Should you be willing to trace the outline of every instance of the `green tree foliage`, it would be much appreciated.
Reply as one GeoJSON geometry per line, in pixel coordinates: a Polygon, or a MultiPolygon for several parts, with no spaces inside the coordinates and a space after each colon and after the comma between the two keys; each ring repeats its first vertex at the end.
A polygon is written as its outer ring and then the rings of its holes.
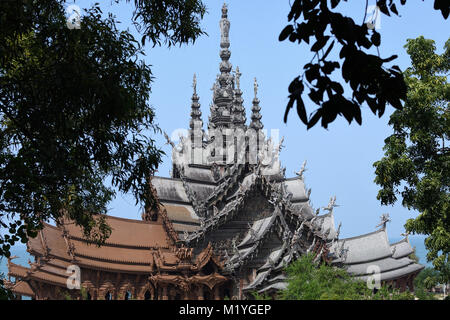
{"type": "MultiPolygon", "coordinates": [[[[110,178],[113,186],[121,192],[131,192],[139,205],[147,208],[155,205],[149,190],[148,178],[160,161],[162,153],[151,138],[151,133],[160,130],[154,123],[154,113],[148,102],[152,77],[150,67],[140,60],[144,50],[128,31],[118,31],[114,16],[103,14],[98,3],[81,14],[80,29],[68,29],[64,0],[0,1],[0,226],[3,230],[0,236],[0,255],[10,256],[10,247],[17,241],[27,242],[28,237],[35,237],[43,221],[58,220],[63,214],[83,227],[85,237],[101,244],[112,232],[105,220],[106,205],[115,195],[114,190],[105,184],[105,179],[110,178]]],[[[194,40],[203,33],[198,26],[206,8],[197,0],[136,0],[133,20],[143,35],[155,44],[165,43],[169,45],[187,43],[194,40]]]]}
{"type": "Polygon", "coordinates": [[[417,287],[421,287],[425,288],[429,290],[434,286],[436,286],[441,280],[441,273],[433,268],[427,267],[421,271],[417,276],[414,281],[414,286],[417,287]]]}
{"type": "Polygon", "coordinates": [[[366,286],[363,282],[352,281],[345,270],[328,266],[324,264],[318,266],[313,262],[314,258],[311,254],[302,257],[288,266],[286,270],[289,279],[287,289],[281,293],[282,299],[294,300],[345,299],[353,300],[362,298],[367,293],[366,286]]]}
{"type": "Polygon", "coordinates": [[[416,263],[419,263],[419,259],[420,260],[416,253],[416,248],[415,245],[413,248],[413,252],[407,257],[412,260],[416,263]]]}
{"type": "Polygon", "coordinates": [[[289,265],[286,269],[288,277],[288,287],[280,295],[280,299],[295,300],[380,300],[413,299],[413,296],[408,292],[401,293],[396,290],[389,290],[384,285],[375,293],[370,290],[365,282],[355,280],[344,269],[324,264],[319,265],[315,264],[313,255],[309,254],[303,256],[289,265]]]}
{"type": "Polygon", "coordinates": [[[414,280],[415,294],[420,300],[435,300],[434,294],[428,291],[433,287],[437,285],[441,279],[441,273],[433,268],[427,267],[420,272],[414,280]]]}
{"type": "Polygon", "coordinates": [[[434,41],[420,37],[416,39],[409,39],[405,47],[411,58],[412,66],[405,71],[405,78],[408,88],[407,100],[403,109],[395,111],[391,117],[389,123],[393,128],[393,134],[386,139],[384,148],[385,154],[381,160],[374,163],[376,176],[375,181],[381,188],[378,193],[377,197],[383,205],[395,204],[399,195],[402,199],[402,205],[409,209],[416,209],[420,214],[414,219],[408,219],[404,228],[409,232],[428,235],[425,240],[425,244],[428,251],[427,258],[448,280],[450,275],[449,261],[450,239],[450,152],[448,145],[450,134],[450,87],[446,76],[450,69],[450,39],[445,43],[445,52],[441,55],[436,54],[434,41]]]}
{"type": "MultiPolygon", "coordinates": [[[[200,22],[206,12],[206,6],[199,0],[134,0],[136,9],[133,16],[133,21],[138,31],[143,34],[142,43],[145,44],[146,39],[150,39],[153,45],[167,44],[169,47],[173,45],[194,42],[201,35],[206,34],[200,27],[200,22]]],[[[121,0],[115,0],[117,3],[121,0]]]]}
{"type": "MultiPolygon", "coordinates": [[[[367,104],[373,113],[380,117],[384,114],[387,103],[398,109],[402,109],[402,103],[406,98],[406,87],[401,70],[397,65],[389,67],[385,64],[395,59],[396,55],[385,58],[367,53],[368,49],[381,46],[381,35],[371,25],[366,23],[365,14],[363,21],[359,22],[336,11],[341,0],[295,0],[288,15],[289,24],[282,31],[279,36],[280,42],[288,39],[292,42],[304,42],[309,44],[314,55],[310,62],[304,65],[304,73],[293,80],[288,87],[289,99],[283,121],[287,122],[288,113],[293,107],[295,102],[298,116],[308,129],[312,127],[320,120],[323,127],[327,128],[328,124],[334,121],[338,115],[343,116],[350,124],[354,119],[358,124],[362,123],[361,110],[362,104],[367,104]],[[344,89],[340,83],[332,80],[332,76],[340,69],[345,82],[350,84],[352,92],[352,98],[344,98],[344,89]],[[308,118],[303,98],[304,88],[309,88],[309,97],[318,107],[308,118]],[[330,53],[336,48],[340,48],[339,57],[342,63],[328,58],[330,53]]],[[[399,15],[395,0],[377,0],[376,5],[382,13],[389,16],[392,14],[399,15]]],[[[441,11],[444,18],[448,18],[450,6],[449,0],[435,0],[434,9],[441,11]]],[[[406,0],[398,1],[404,6],[406,0]]],[[[369,4],[366,0],[366,10],[369,4]]]]}
{"type": "Polygon", "coordinates": [[[3,273],[0,273],[0,300],[10,300],[14,297],[10,290],[5,289],[4,284],[4,277],[3,273]]]}

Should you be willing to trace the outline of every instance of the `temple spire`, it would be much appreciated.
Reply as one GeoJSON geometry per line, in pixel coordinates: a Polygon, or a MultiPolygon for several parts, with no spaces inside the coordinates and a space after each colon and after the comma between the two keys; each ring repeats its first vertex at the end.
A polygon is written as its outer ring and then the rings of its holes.
{"type": "Polygon", "coordinates": [[[196,88],[197,84],[196,74],[194,72],[193,81],[193,93],[195,96],[196,92],[196,88]]]}
{"type": "Polygon", "coordinates": [[[227,48],[230,46],[229,37],[229,33],[230,23],[228,19],[227,18],[228,9],[226,3],[224,3],[222,9],[222,16],[220,21],[221,37],[221,42],[220,44],[221,48],[227,48]]]}
{"type": "Polygon", "coordinates": [[[260,109],[259,102],[260,102],[257,96],[258,86],[256,78],[254,78],[254,93],[255,95],[253,101],[252,111],[250,127],[256,130],[260,130],[264,127],[261,121],[262,116],[260,113],[261,107],[260,109]]]}
{"type": "Polygon", "coordinates": [[[230,128],[232,125],[232,114],[234,95],[234,76],[231,74],[232,66],[229,61],[231,54],[229,49],[230,45],[229,35],[230,23],[228,19],[228,9],[225,3],[222,8],[222,15],[219,24],[221,32],[220,49],[220,55],[221,61],[219,67],[220,72],[213,86],[213,102],[211,106],[211,115],[209,118],[208,128],[230,128]]]}
{"type": "Polygon", "coordinates": [[[235,72],[233,73],[235,73],[236,89],[236,90],[240,90],[240,77],[242,74],[241,72],[240,74],[239,68],[237,65],[235,72]]]}
{"type": "Polygon", "coordinates": [[[219,78],[220,87],[224,88],[228,85],[231,78],[230,74],[232,67],[229,61],[231,54],[230,50],[228,49],[230,46],[229,34],[230,26],[230,22],[227,17],[228,9],[226,4],[224,3],[222,10],[222,15],[221,19],[219,23],[221,31],[220,52],[220,56],[221,60],[220,67],[221,74],[219,78]]]}
{"type": "Polygon", "coordinates": [[[201,117],[202,114],[200,108],[199,98],[197,94],[196,89],[197,81],[196,74],[194,74],[193,79],[193,91],[191,109],[191,115],[190,126],[191,130],[201,130],[203,126],[203,123],[201,117]]]}
{"type": "Polygon", "coordinates": [[[236,70],[234,71],[235,75],[235,79],[236,87],[234,91],[234,97],[232,111],[232,118],[233,124],[237,127],[244,127],[245,125],[246,120],[245,109],[243,105],[242,92],[240,89],[240,76],[242,75],[239,71],[239,67],[236,67],[236,70]]]}

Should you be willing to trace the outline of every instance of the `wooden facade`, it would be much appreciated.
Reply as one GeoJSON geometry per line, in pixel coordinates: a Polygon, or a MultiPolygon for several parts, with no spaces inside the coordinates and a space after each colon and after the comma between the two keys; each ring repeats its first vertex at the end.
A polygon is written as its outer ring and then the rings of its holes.
{"type": "Polygon", "coordinates": [[[182,245],[177,245],[177,239],[172,239],[164,226],[162,216],[155,221],[141,221],[107,217],[108,224],[113,228],[112,234],[105,244],[99,247],[83,239],[80,229],[70,222],[62,223],[55,227],[47,224],[37,237],[28,243],[28,252],[35,257],[35,262],[30,262],[30,269],[8,261],[9,276],[16,278],[15,282],[9,282],[10,289],[18,295],[30,296],[35,299],[98,299],[102,300],[123,299],[157,300],[180,299],[222,299],[229,291],[229,280],[221,274],[223,265],[213,253],[212,246],[208,246],[194,257],[192,248],[187,248],[182,245]],[[76,290],[77,273],[79,277],[79,283],[82,290],[76,290]]]}

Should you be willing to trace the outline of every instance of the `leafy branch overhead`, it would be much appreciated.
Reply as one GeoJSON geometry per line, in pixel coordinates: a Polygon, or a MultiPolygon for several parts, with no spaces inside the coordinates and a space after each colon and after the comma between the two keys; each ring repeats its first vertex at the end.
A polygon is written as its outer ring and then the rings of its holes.
{"type": "MultiPolygon", "coordinates": [[[[105,181],[111,179],[112,186],[120,192],[132,193],[137,203],[147,210],[155,205],[155,200],[150,191],[149,177],[159,165],[163,153],[155,144],[151,134],[159,130],[154,121],[154,112],[149,103],[152,75],[150,66],[140,59],[144,52],[138,41],[127,31],[118,30],[115,18],[112,14],[104,15],[98,3],[85,10],[81,18],[79,29],[68,29],[64,0],[40,0],[36,1],[0,1],[0,229],[0,256],[9,256],[11,247],[18,241],[27,242],[28,238],[36,236],[44,221],[58,221],[63,215],[82,227],[86,238],[101,244],[112,233],[103,216],[115,192],[105,181]]],[[[206,10],[199,0],[135,0],[134,22],[139,23],[143,35],[155,44],[165,43],[171,45],[191,42],[203,33],[199,28],[199,21],[206,10]]]]}
{"type": "Polygon", "coordinates": [[[405,71],[405,80],[408,87],[407,100],[403,108],[392,113],[389,122],[393,129],[393,133],[385,139],[384,156],[374,164],[376,177],[375,181],[380,187],[377,197],[383,205],[392,205],[400,198],[404,207],[417,210],[419,214],[416,218],[407,220],[405,227],[408,232],[427,235],[425,242],[428,252],[427,258],[446,279],[450,281],[450,118],[450,86],[448,79],[450,68],[450,38],[446,41],[443,54],[437,54],[434,41],[422,36],[416,39],[408,39],[406,48],[411,60],[411,67],[405,71]]]}
{"type": "MultiPolygon", "coordinates": [[[[167,44],[169,47],[176,44],[186,44],[192,41],[193,42],[200,36],[206,34],[200,27],[200,22],[206,12],[206,8],[201,0],[134,0],[135,6],[135,10],[133,14],[133,22],[136,28],[142,35],[142,45],[149,39],[155,45],[167,44]]],[[[115,1],[120,3],[120,0],[115,1]]],[[[129,2],[132,0],[125,0],[129,2]]]]}
{"type": "MultiPolygon", "coordinates": [[[[365,23],[365,18],[360,24],[338,12],[333,11],[339,4],[341,0],[332,0],[329,5],[329,0],[295,0],[288,15],[289,24],[281,32],[279,36],[280,41],[288,40],[292,42],[305,43],[311,46],[311,50],[314,54],[312,60],[304,66],[304,72],[293,80],[288,87],[289,99],[284,116],[284,122],[287,122],[289,111],[296,105],[297,113],[300,119],[309,129],[321,120],[321,125],[325,128],[339,116],[343,116],[350,124],[353,120],[362,125],[361,108],[364,104],[368,105],[372,112],[380,117],[384,114],[387,103],[397,109],[401,109],[406,97],[406,87],[402,72],[399,67],[394,65],[389,68],[386,64],[394,60],[398,56],[394,55],[385,58],[366,52],[373,47],[378,48],[381,44],[381,35],[372,26],[365,23]],[[345,82],[349,84],[353,93],[350,99],[344,96],[344,87],[338,82],[334,81],[331,76],[340,70],[345,82]],[[306,86],[309,90],[308,97],[319,107],[308,117],[303,96],[306,86]],[[329,57],[333,49],[339,49],[339,61],[334,61],[329,57]]],[[[395,0],[381,0],[376,2],[377,7],[384,15],[398,14],[395,0]]],[[[443,0],[435,0],[434,8],[441,11],[446,20],[449,14],[450,2],[443,0]]],[[[405,4],[407,0],[400,0],[401,5],[405,4]]]]}

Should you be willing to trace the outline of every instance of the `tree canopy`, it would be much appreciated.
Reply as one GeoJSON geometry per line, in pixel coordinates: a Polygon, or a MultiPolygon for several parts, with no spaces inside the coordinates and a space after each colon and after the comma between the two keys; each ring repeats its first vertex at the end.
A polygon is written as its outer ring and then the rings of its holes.
{"type": "MultiPolygon", "coordinates": [[[[156,204],[149,189],[149,176],[158,167],[162,152],[155,144],[151,133],[159,130],[154,121],[154,112],[149,103],[152,76],[150,68],[142,59],[143,49],[130,33],[117,29],[115,17],[110,14],[104,15],[98,3],[86,9],[80,20],[80,28],[69,28],[63,0],[22,1],[0,1],[0,225],[5,231],[0,236],[0,255],[9,256],[10,247],[17,241],[27,242],[28,237],[34,237],[44,221],[57,220],[64,215],[82,226],[86,237],[101,244],[112,232],[101,213],[105,213],[107,204],[115,194],[113,187],[122,192],[131,192],[142,207],[148,208],[156,204]],[[107,178],[112,180],[112,187],[106,184],[107,178]]],[[[163,43],[169,45],[190,43],[203,33],[198,24],[206,9],[199,0],[136,0],[133,20],[143,36],[142,43],[148,38],[155,45],[163,43]]]]}
{"type": "Polygon", "coordinates": [[[413,295],[408,292],[401,293],[397,290],[390,290],[385,286],[381,286],[380,290],[375,293],[369,288],[365,282],[356,280],[349,275],[345,269],[327,265],[324,263],[318,265],[314,261],[314,256],[311,254],[307,254],[292,263],[286,268],[288,279],[288,288],[280,293],[280,298],[290,300],[384,300],[413,299],[413,295]]]}
{"type": "Polygon", "coordinates": [[[389,123],[393,129],[393,134],[386,138],[384,149],[385,153],[382,159],[374,163],[376,177],[375,181],[380,187],[377,197],[383,205],[392,205],[401,197],[403,207],[416,210],[420,213],[416,218],[407,220],[405,227],[408,232],[429,235],[424,242],[428,251],[427,258],[449,281],[450,271],[449,257],[450,247],[450,153],[449,145],[450,131],[450,85],[446,79],[450,68],[450,38],[445,45],[445,51],[440,55],[436,53],[434,41],[420,37],[416,39],[408,39],[405,47],[411,59],[412,66],[405,71],[405,79],[408,89],[407,99],[403,110],[397,110],[391,115],[389,123]]]}
{"type": "MultiPolygon", "coordinates": [[[[298,116],[308,129],[312,127],[321,119],[321,125],[325,128],[339,116],[343,116],[350,124],[353,120],[362,125],[361,108],[364,104],[369,106],[372,112],[380,117],[383,115],[388,104],[399,110],[406,98],[406,87],[402,72],[397,65],[387,66],[389,62],[393,61],[397,56],[381,57],[377,54],[369,54],[369,49],[378,48],[381,44],[381,35],[375,29],[372,22],[366,23],[366,13],[362,22],[357,22],[351,17],[345,16],[336,10],[341,0],[295,0],[288,15],[289,24],[282,30],[279,36],[280,41],[288,40],[292,42],[307,43],[314,55],[310,62],[304,65],[304,72],[293,80],[288,87],[289,95],[289,101],[286,108],[283,122],[287,122],[288,114],[295,104],[298,116]],[[343,86],[332,78],[340,68],[343,81],[349,84],[352,92],[351,98],[345,97],[343,86]],[[303,96],[306,86],[309,90],[308,98],[319,107],[308,117],[303,96]],[[339,56],[341,62],[332,60],[330,53],[340,47],[339,56]]],[[[392,14],[399,15],[397,8],[398,1],[393,0],[376,0],[376,6],[380,12],[388,16],[392,14]]],[[[448,18],[450,7],[450,2],[445,0],[434,0],[434,9],[441,11],[444,18],[448,18]]],[[[406,0],[399,1],[404,6],[406,0]]],[[[368,0],[366,0],[366,10],[368,6],[368,0]]]]}

